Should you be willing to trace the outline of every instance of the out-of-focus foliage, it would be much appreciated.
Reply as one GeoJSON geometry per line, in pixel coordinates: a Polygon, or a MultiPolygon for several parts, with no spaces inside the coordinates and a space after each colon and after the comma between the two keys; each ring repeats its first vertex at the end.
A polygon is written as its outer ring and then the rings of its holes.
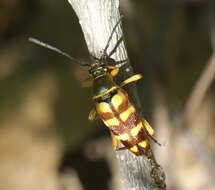
{"type": "MultiPolygon", "coordinates": [[[[88,113],[92,107],[91,90],[87,88],[81,88],[80,82],[89,76],[85,69],[73,64],[65,58],[53,52],[30,43],[27,39],[32,36],[56,46],[69,53],[74,57],[88,59],[88,53],[78,21],[71,7],[66,1],[48,0],[0,0],[0,153],[0,189],[15,190],[42,189],[46,190],[71,189],[108,189],[109,177],[112,181],[110,189],[120,189],[117,180],[117,173],[109,139],[107,141],[103,134],[109,135],[108,131],[98,122],[90,123],[87,119],[88,113]]],[[[156,156],[164,167],[167,176],[169,189],[178,189],[189,190],[204,189],[211,190],[215,188],[213,162],[215,153],[214,140],[214,83],[210,86],[198,108],[188,122],[185,118],[184,111],[189,97],[208,62],[213,53],[212,42],[215,37],[215,4],[213,0],[169,0],[136,1],[122,0],[120,6],[124,16],[123,25],[131,63],[136,73],[143,73],[144,77],[138,86],[146,117],[156,128],[158,139],[163,143],[167,144],[163,147],[155,147],[156,156]]]]}

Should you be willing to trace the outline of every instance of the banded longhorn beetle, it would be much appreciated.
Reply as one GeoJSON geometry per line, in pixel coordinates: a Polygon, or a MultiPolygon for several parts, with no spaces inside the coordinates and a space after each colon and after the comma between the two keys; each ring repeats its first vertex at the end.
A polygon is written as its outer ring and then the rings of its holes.
{"type": "MultiPolygon", "coordinates": [[[[137,74],[130,77],[125,80],[121,83],[117,84],[114,79],[121,69],[115,65],[118,63],[122,63],[127,60],[120,61],[116,61],[110,57],[115,51],[111,51],[108,55],[107,52],[108,47],[113,35],[121,21],[121,18],[113,28],[113,29],[106,45],[100,58],[93,57],[95,61],[90,64],[83,63],[80,61],[72,57],[68,54],[55,47],[40,41],[34,38],[29,38],[29,42],[30,41],[36,44],[52,50],[56,52],[65,56],[74,62],[82,66],[89,66],[89,74],[92,80],[93,95],[94,107],[90,112],[88,119],[93,121],[96,117],[98,115],[106,126],[111,131],[112,139],[112,145],[115,150],[122,150],[127,149],[131,152],[137,156],[142,155],[147,155],[147,153],[150,148],[149,138],[159,145],[161,145],[154,137],[154,131],[150,124],[138,114],[135,108],[134,104],[131,103],[128,93],[123,89],[124,86],[137,81],[142,78],[142,74],[137,74]]],[[[113,50],[115,50],[120,43],[117,42],[113,50]]]]}

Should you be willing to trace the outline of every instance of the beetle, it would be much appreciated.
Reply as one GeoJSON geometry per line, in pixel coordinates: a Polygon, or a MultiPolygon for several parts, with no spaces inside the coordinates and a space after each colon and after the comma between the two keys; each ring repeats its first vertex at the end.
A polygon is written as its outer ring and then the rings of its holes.
{"type": "Polygon", "coordinates": [[[109,66],[105,66],[99,67],[104,62],[100,62],[93,64],[94,73],[92,73],[93,77],[93,99],[95,104],[95,108],[91,111],[89,115],[89,119],[94,120],[97,113],[101,119],[104,123],[110,130],[112,135],[112,143],[113,147],[117,150],[127,149],[136,155],[141,155],[142,150],[146,150],[146,151],[150,148],[150,144],[148,138],[154,135],[154,131],[147,121],[143,119],[137,112],[134,105],[132,104],[128,95],[126,91],[122,87],[130,83],[134,82],[138,80],[143,76],[139,74],[134,75],[124,81],[118,85],[114,80],[114,78],[118,72],[118,68],[110,68],[109,66]],[[120,141],[124,145],[120,147],[119,145],[120,141]]]}
{"type": "Polygon", "coordinates": [[[135,106],[131,102],[128,94],[122,87],[126,85],[137,81],[142,78],[142,74],[137,74],[132,76],[125,80],[119,85],[115,82],[114,77],[119,73],[119,68],[112,66],[108,66],[108,61],[109,57],[103,54],[100,59],[96,62],[92,64],[89,72],[93,79],[93,99],[95,107],[91,111],[89,115],[89,120],[94,120],[97,114],[112,133],[112,144],[115,150],[120,150],[127,149],[136,155],[140,155],[144,152],[145,156],[150,148],[149,138],[152,138],[155,142],[159,144],[153,137],[154,133],[153,129],[146,120],[141,117],[137,112],[135,106]],[[121,142],[123,146],[119,146],[121,142]]]}
{"type": "MultiPolygon", "coordinates": [[[[137,113],[135,106],[132,104],[128,94],[123,88],[124,86],[137,81],[142,78],[142,74],[137,74],[130,77],[125,80],[120,84],[116,84],[115,78],[119,72],[121,68],[117,67],[117,63],[127,61],[116,61],[110,57],[115,52],[111,51],[108,55],[106,52],[113,35],[116,29],[122,20],[120,19],[116,24],[113,29],[106,45],[100,58],[94,58],[95,61],[90,64],[84,64],[78,60],[72,57],[68,54],[62,51],[57,48],[50,45],[42,42],[34,38],[29,38],[29,41],[50,49],[64,55],[70,59],[74,62],[82,66],[89,66],[89,74],[91,77],[92,81],[94,108],[90,112],[89,116],[89,120],[94,120],[97,114],[99,116],[105,125],[111,131],[112,139],[112,144],[115,150],[120,150],[127,149],[134,154],[138,156],[143,154],[147,156],[147,153],[150,148],[149,138],[153,140],[155,143],[160,144],[154,137],[154,131],[150,124],[137,113]]],[[[120,42],[118,42],[113,49],[114,50],[116,49],[120,42]]]]}

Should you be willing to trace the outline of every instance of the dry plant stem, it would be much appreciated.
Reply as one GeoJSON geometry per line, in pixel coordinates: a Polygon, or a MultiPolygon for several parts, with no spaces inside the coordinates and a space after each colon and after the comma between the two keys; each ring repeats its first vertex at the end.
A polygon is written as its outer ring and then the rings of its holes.
{"type": "MultiPolygon", "coordinates": [[[[185,122],[188,124],[192,122],[192,121],[195,117],[195,115],[198,109],[200,109],[200,106],[205,96],[207,91],[212,83],[215,77],[215,50],[213,50],[213,53],[206,66],[202,74],[194,87],[194,89],[191,94],[189,98],[185,107],[184,115],[183,120],[185,122]]],[[[215,34],[214,35],[215,37],[215,34]]]]}
{"type": "MultiPolygon", "coordinates": [[[[90,54],[91,55],[98,58],[100,57],[106,45],[111,32],[114,26],[120,18],[119,7],[119,0],[68,0],[77,14],[90,54]]],[[[156,162],[153,156],[149,159],[144,156],[135,156],[131,153],[126,150],[116,151],[116,155],[118,162],[119,167],[121,174],[121,179],[123,182],[123,190],[146,190],[165,189],[165,180],[163,171],[159,165],[156,162]]],[[[127,59],[127,55],[123,41],[116,50],[112,57],[117,61],[127,59]]],[[[107,52],[111,52],[117,42],[117,40],[123,35],[121,27],[119,26],[114,34],[107,52]]],[[[127,62],[121,69],[120,77],[127,78],[133,74],[131,66],[127,62]]],[[[135,103],[139,103],[138,97],[135,95],[137,94],[134,87],[131,87],[133,91],[129,90],[129,95],[133,98],[135,103]]],[[[139,105],[135,105],[139,107],[139,105]]]]}

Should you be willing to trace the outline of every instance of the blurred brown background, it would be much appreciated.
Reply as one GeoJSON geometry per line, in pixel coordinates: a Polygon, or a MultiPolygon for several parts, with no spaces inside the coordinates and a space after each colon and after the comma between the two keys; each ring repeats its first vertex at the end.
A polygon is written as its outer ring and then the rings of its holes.
{"type": "MultiPolygon", "coordinates": [[[[0,190],[74,190],[109,190],[120,190],[117,168],[115,164],[108,131],[100,121],[90,123],[87,118],[92,105],[90,88],[81,88],[80,82],[88,77],[87,70],[70,63],[67,59],[53,52],[30,43],[27,39],[31,36],[56,46],[77,58],[85,59],[89,57],[86,46],[76,15],[67,1],[53,0],[0,0],[0,153],[0,190]]],[[[215,88],[214,81],[215,66],[213,47],[215,43],[215,2],[211,0],[141,0],[137,1],[121,0],[121,11],[124,16],[123,25],[128,52],[131,63],[136,73],[143,73],[144,77],[142,81],[137,84],[146,117],[157,131],[157,139],[166,146],[160,147],[154,146],[154,150],[157,160],[165,169],[168,189],[175,190],[186,190],[215,189],[215,167],[214,163],[215,157],[215,111],[215,88]]]]}

